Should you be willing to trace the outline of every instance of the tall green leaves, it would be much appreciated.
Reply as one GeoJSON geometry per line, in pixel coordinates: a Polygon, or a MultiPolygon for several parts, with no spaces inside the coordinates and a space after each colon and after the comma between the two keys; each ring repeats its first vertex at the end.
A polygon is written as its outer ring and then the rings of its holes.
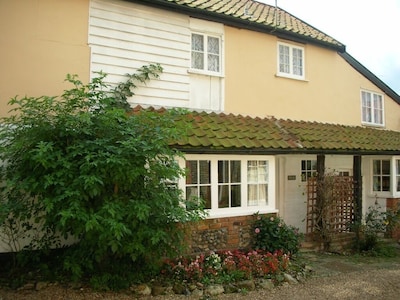
{"type": "Polygon", "coordinates": [[[132,260],[148,260],[154,263],[156,258],[177,250],[183,241],[182,231],[177,228],[177,223],[199,218],[202,211],[185,211],[180,191],[174,182],[184,174],[174,159],[181,154],[168,146],[168,142],[177,139],[183,132],[184,128],[178,128],[173,119],[182,112],[176,110],[166,111],[162,114],[145,110],[137,114],[127,114],[128,105],[127,98],[133,95],[132,88],[136,87],[135,82],[144,82],[157,76],[162,69],[158,64],[140,68],[137,74],[129,75],[127,81],[113,88],[104,82],[105,74],[101,74],[90,83],[85,85],[75,76],[68,76],[67,80],[74,86],[59,97],[34,97],[15,98],[10,101],[14,108],[11,116],[1,120],[0,141],[1,178],[4,183],[2,190],[2,222],[11,216],[21,220],[27,226],[21,230],[28,230],[33,227],[39,227],[42,239],[35,246],[41,248],[50,247],[49,243],[43,243],[59,236],[72,237],[78,241],[69,258],[65,260],[65,267],[78,276],[94,269],[102,269],[111,261],[128,257],[132,260]],[[80,257],[79,262],[70,257],[80,257]]]}

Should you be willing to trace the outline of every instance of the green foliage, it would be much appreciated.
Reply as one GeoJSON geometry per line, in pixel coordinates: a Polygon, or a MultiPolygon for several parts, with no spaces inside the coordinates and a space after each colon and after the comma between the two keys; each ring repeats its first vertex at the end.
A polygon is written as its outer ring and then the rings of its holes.
{"type": "Polygon", "coordinates": [[[252,226],[254,249],[261,249],[269,252],[273,252],[280,250],[288,254],[293,254],[297,253],[300,247],[300,243],[302,236],[295,227],[287,225],[281,218],[274,216],[269,216],[256,214],[255,219],[252,226]]]}
{"type": "Polygon", "coordinates": [[[290,260],[289,256],[280,251],[272,253],[260,250],[245,252],[237,250],[233,251],[226,251],[212,252],[192,257],[179,257],[175,259],[169,259],[165,260],[161,270],[161,278],[163,282],[167,279],[177,282],[195,283],[200,282],[207,285],[214,283],[230,283],[242,280],[257,278],[274,278],[280,273],[288,270],[290,264],[290,260]]]}
{"type": "Polygon", "coordinates": [[[374,204],[368,208],[364,218],[364,223],[359,224],[355,224],[354,229],[356,233],[356,240],[354,245],[354,249],[359,252],[368,252],[373,255],[380,256],[384,256],[391,255],[391,249],[382,245],[380,237],[384,235],[387,231],[391,229],[399,223],[397,212],[395,213],[391,211],[383,211],[379,204],[374,204]]]}
{"type": "MultiPolygon", "coordinates": [[[[185,202],[175,182],[183,173],[176,161],[180,153],[168,146],[169,141],[177,139],[186,129],[175,126],[174,119],[182,111],[176,110],[167,111],[162,114],[144,110],[138,114],[127,114],[127,97],[132,96],[135,82],[144,82],[151,78],[157,78],[162,69],[159,65],[149,65],[138,70],[138,74],[129,75],[127,81],[113,88],[104,82],[106,75],[101,73],[88,84],[84,84],[75,76],[68,75],[66,80],[74,86],[59,97],[50,96],[14,98],[10,101],[12,115],[1,120],[0,141],[1,180],[5,183],[1,190],[0,221],[3,225],[13,220],[18,223],[8,225],[17,241],[21,231],[24,236],[36,232],[27,241],[27,249],[32,248],[44,250],[60,245],[62,238],[76,240],[76,245],[69,250],[61,263],[73,278],[81,278],[88,273],[118,270],[117,264],[128,259],[133,262],[142,261],[150,265],[157,264],[159,258],[166,255],[176,255],[184,244],[182,228],[178,228],[177,223],[196,220],[202,216],[202,210],[185,211],[185,202]]],[[[102,281],[113,277],[102,276],[102,281]]],[[[17,244],[12,250],[20,250],[17,244]]]]}

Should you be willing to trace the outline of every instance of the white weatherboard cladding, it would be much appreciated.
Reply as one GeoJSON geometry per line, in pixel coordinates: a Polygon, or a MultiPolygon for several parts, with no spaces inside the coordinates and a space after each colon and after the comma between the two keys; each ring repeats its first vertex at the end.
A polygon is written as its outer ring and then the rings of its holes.
{"type": "Polygon", "coordinates": [[[116,1],[92,0],[90,4],[89,37],[89,44],[91,48],[91,74],[96,77],[95,72],[103,71],[108,74],[107,82],[113,84],[126,80],[125,75],[129,73],[135,73],[141,66],[153,63],[159,63],[164,70],[159,79],[152,79],[145,84],[138,85],[134,96],[129,100],[132,106],[138,104],[171,107],[180,107],[213,110],[222,110],[222,91],[223,81],[221,77],[193,74],[188,72],[190,66],[191,30],[201,30],[205,33],[211,33],[223,36],[223,25],[194,19],[182,14],[174,13],[130,2],[116,1]]]}

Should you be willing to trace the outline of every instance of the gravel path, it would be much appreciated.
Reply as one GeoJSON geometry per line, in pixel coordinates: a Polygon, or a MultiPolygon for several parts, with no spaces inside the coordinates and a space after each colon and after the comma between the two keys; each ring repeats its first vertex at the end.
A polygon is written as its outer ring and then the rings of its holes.
{"type": "MultiPolygon", "coordinates": [[[[271,291],[265,290],[234,294],[225,294],[214,297],[203,297],[202,300],[232,300],[243,299],[260,300],[277,299],[281,300],[340,299],[362,300],[375,299],[400,299],[400,257],[388,259],[357,259],[333,255],[307,254],[307,261],[314,270],[313,275],[302,283],[292,285],[288,284],[275,288],[271,291]]],[[[59,285],[53,285],[37,291],[27,290],[18,292],[12,291],[0,290],[0,300],[18,300],[41,299],[90,300],[101,299],[114,300],[137,299],[133,294],[121,293],[105,293],[95,292],[83,289],[79,290],[66,289],[59,285]]],[[[143,297],[138,299],[168,300],[200,299],[188,296],[170,295],[171,296],[143,297]]]]}

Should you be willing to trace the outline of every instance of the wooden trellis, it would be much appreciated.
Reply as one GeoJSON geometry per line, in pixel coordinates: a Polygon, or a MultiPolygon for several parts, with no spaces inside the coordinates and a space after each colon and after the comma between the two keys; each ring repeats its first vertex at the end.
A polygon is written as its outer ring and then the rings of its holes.
{"type": "MultiPolygon", "coordinates": [[[[324,191],[325,194],[328,194],[330,199],[325,212],[325,222],[329,227],[329,232],[333,234],[337,233],[350,231],[350,226],[354,221],[354,184],[353,177],[347,176],[330,176],[329,179],[333,181],[328,185],[329,191],[324,191]]],[[[318,214],[317,204],[318,200],[317,195],[317,189],[318,183],[317,178],[310,178],[307,183],[307,206],[306,229],[306,233],[309,234],[314,233],[317,224],[318,214]]]]}

